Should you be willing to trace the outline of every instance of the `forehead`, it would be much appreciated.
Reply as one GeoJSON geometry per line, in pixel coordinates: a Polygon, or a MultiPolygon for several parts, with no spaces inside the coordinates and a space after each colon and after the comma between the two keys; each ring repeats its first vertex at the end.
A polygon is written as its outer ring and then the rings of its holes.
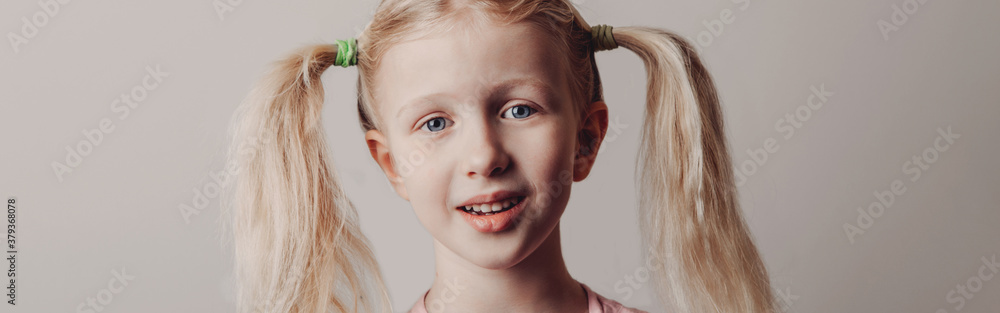
{"type": "Polygon", "coordinates": [[[551,92],[561,95],[568,93],[565,77],[565,59],[551,38],[529,22],[507,25],[488,24],[483,27],[468,28],[458,26],[416,39],[402,41],[387,50],[375,75],[375,99],[383,121],[391,122],[398,112],[412,102],[425,96],[434,94],[462,101],[482,98],[501,85],[514,81],[529,88],[547,88],[551,92]]]}

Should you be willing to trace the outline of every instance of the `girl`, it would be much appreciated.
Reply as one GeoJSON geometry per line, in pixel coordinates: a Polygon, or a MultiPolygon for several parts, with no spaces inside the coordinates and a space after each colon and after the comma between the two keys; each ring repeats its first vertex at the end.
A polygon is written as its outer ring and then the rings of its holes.
{"type": "Polygon", "coordinates": [[[713,82],[690,45],[675,34],[650,28],[589,26],[569,2],[562,0],[384,0],[358,39],[303,48],[279,64],[242,104],[234,128],[234,148],[250,139],[257,143],[248,150],[229,153],[244,171],[230,199],[241,312],[390,312],[389,299],[372,251],[358,224],[356,210],[344,194],[329,161],[320,119],[324,96],[320,75],[332,65],[357,65],[359,120],[372,155],[399,196],[410,202],[420,222],[434,237],[436,279],[425,294],[417,298],[411,312],[639,312],[597,294],[570,276],[561,255],[559,220],[567,205],[572,184],[588,177],[608,125],[608,107],[605,103],[593,52],[623,46],[644,60],[649,81],[640,155],[640,222],[657,293],[666,306],[678,312],[773,312],[768,276],[738,208],[721,112],[713,82]]]}

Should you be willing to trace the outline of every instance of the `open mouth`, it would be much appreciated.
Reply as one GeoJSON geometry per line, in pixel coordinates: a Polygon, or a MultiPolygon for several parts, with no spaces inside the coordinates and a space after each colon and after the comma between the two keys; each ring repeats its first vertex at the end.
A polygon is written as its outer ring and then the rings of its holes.
{"type": "Polygon", "coordinates": [[[507,211],[516,206],[522,201],[524,200],[524,196],[518,196],[491,203],[459,207],[457,208],[469,214],[487,216],[496,214],[507,211]]]}

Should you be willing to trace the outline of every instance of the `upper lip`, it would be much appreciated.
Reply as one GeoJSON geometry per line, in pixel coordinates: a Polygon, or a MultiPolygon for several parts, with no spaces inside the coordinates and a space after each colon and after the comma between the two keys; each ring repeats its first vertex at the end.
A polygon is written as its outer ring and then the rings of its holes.
{"type": "Polygon", "coordinates": [[[504,190],[487,194],[483,194],[475,196],[461,203],[458,207],[462,207],[469,206],[491,203],[510,198],[523,196],[523,193],[512,191],[508,191],[504,190]]]}

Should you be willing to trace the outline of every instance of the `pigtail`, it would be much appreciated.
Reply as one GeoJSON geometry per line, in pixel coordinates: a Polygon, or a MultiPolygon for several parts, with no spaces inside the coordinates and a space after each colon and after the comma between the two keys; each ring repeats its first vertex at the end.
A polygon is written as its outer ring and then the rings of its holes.
{"type": "Polygon", "coordinates": [[[324,94],[320,75],[335,62],[337,45],[316,45],[303,48],[281,62],[261,81],[240,106],[231,129],[233,140],[228,158],[240,171],[226,206],[235,250],[238,312],[391,312],[388,296],[372,251],[359,226],[357,213],[338,182],[326,144],[321,118],[324,94]]]}
{"type": "Polygon", "coordinates": [[[666,303],[683,312],[774,312],[774,302],[766,269],[741,214],[724,130],[722,113],[712,79],[691,45],[676,34],[645,27],[621,27],[613,29],[616,42],[639,55],[646,67],[648,88],[645,119],[639,155],[641,232],[651,251],[650,260],[658,293],[666,297],[666,303]]]}

